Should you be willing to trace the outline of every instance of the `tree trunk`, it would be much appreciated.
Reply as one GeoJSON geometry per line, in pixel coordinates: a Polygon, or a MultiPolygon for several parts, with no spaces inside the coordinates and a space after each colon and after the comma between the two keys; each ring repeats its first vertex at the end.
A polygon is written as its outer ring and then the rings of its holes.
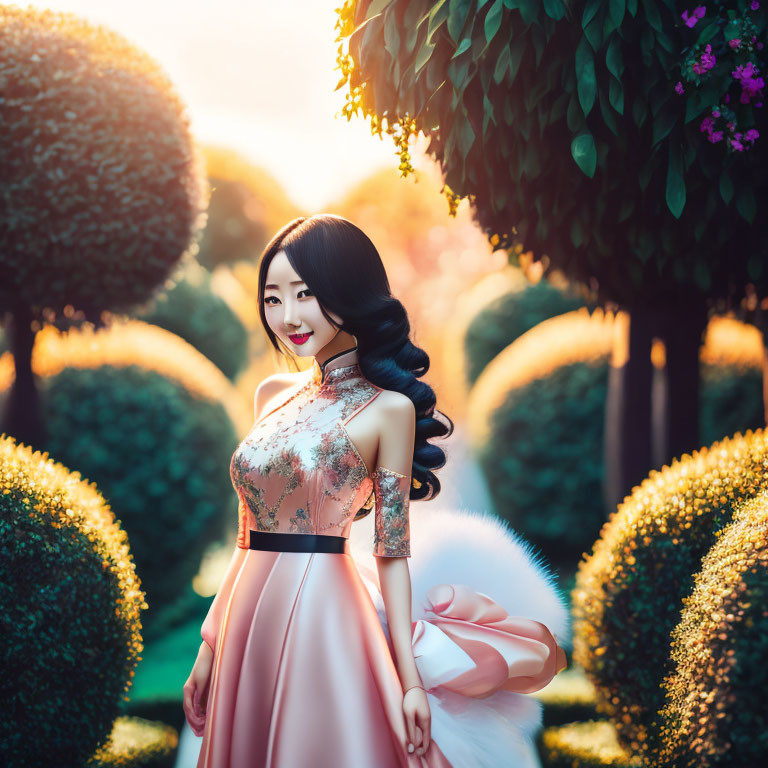
{"type": "Polygon", "coordinates": [[[16,305],[10,323],[9,341],[14,358],[15,378],[8,396],[3,417],[3,431],[17,441],[36,449],[41,449],[45,436],[44,429],[40,414],[39,398],[31,363],[32,350],[34,345],[35,333],[32,328],[32,314],[28,306],[16,305]]]}
{"type": "Polygon", "coordinates": [[[664,446],[662,464],[669,464],[672,460],[701,447],[699,430],[700,350],[708,319],[707,306],[703,303],[697,306],[671,307],[662,312],[660,327],[660,334],[665,343],[666,351],[664,414],[655,428],[663,430],[659,442],[664,446]]]}
{"type": "Polygon", "coordinates": [[[607,514],[611,514],[638,483],[648,474],[651,464],[651,385],[652,381],[651,346],[654,333],[653,311],[644,307],[634,307],[629,313],[628,327],[617,336],[610,368],[605,417],[604,450],[605,473],[604,502],[607,514]]]}

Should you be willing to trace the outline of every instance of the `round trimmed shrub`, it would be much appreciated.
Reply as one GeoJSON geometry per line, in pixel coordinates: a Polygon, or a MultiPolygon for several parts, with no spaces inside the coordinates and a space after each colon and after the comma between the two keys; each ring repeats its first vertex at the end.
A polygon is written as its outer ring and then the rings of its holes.
{"type": "Polygon", "coordinates": [[[541,744],[540,749],[543,758],[542,763],[545,768],[639,768],[641,763],[626,752],[617,741],[615,729],[611,723],[605,720],[590,720],[583,722],[578,722],[546,728],[542,733],[540,738],[541,744]]]}
{"type": "Polygon", "coordinates": [[[129,534],[136,566],[145,588],[149,609],[144,619],[146,637],[151,637],[157,610],[177,599],[198,569],[204,549],[221,535],[222,522],[236,515],[237,502],[229,474],[229,463],[239,438],[252,424],[252,408],[241,401],[233,387],[217,367],[184,341],[163,329],[133,320],[104,331],[59,332],[47,326],[38,335],[32,363],[40,379],[41,407],[49,436],[44,448],[97,483],[129,534]]]}
{"type": "Polygon", "coordinates": [[[442,352],[449,380],[460,384],[465,394],[476,379],[470,379],[465,340],[468,329],[475,317],[489,306],[509,294],[522,292],[529,283],[522,269],[511,265],[505,267],[482,278],[460,295],[456,303],[455,309],[443,338],[443,348],[442,352]]]}
{"type": "Polygon", "coordinates": [[[603,428],[608,368],[613,340],[613,315],[597,309],[591,316],[585,308],[542,322],[512,343],[486,367],[470,393],[468,421],[473,450],[483,469],[496,511],[554,562],[575,562],[594,540],[604,520],[601,498],[603,474],[603,428]]]}
{"type": "Polygon", "coordinates": [[[175,728],[162,722],[152,721],[136,717],[123,716],[116,719],[108,743],[96,752],[87,764],[87,768],[172,768],[178,746],[178,733],[175,728]]]}
{"type": "Polygon", "coordinates": [[[595,705],[595,692],[594,687],[585,675],[583,670],[576,665],[572,666],[557,674],[545,688],[529,694],[544,704],[543,713],[543,723],[544,727],[563,724],[591,719],[597,716],[595,705]]]}
{"type": "MultiPolygon", "coordinates": [[[[605,402],[614,331],[614,315],[584,308],[544,322],[522,335],[489,364],[470,393],[468,420],[473,447],[485,473],[496,510],[555,562],[575,563],[592,545],[605,521],[603,503],[605,402]]],[[[712,318],[700,354],[702,384],[700,410],[703,434],[722,436],[758,427],[764,422],[762,399],[762,345],[756,329],[728,318],[712,318]]]]}
{"type": "Polygon", "coordinates": [[[189,342],[217,366],[231,381],[247,366],[249,351],[249,335],[242,322],[226,301],[212,291],[210,273],[196,262],[189,262],[174,284],[154,296],[150,304],[134,316],[144,321],[164,328],[189,342]]]}
{"type": "MultiPolygon", "coordinates": [[[[475,315],[468,327],[464,339],[464,355],[466,362],[466,376],[471,386],[493,358],[522,334],[545,320],[586,306],[586,301],[571,288],[558,288],[543,277],[536,283],[526,283],[518,289],[497,297],[475,315]]],[[[594,305],[589,308],[594,310],[594,305]]]]}
{"type": "Polygon", "coordinates": [[[764,344],[762,333],[754,326],[730,317],[713,317],[708,324],[704,344],[700,351],[701,368],[700,441],[702,445],[709,445],[726,436],[752,429],[762,428],[765,424],[763,397],[763,370],[764,344]]]}
{"type": "Polygon", "coordinates": [[[0,308],[15,311],[19,303],[38,312],[38,321],[49,321],[54,312],[65,323],[74,313],[85,312],[91,321],[98,321],[103,309],[118,311],[146,300],[148,292],[159,285],[204,227],[209,194],[202,154],[190,130],[189,116],[171,81],[157,62],[118,33],[69,13],[3,4],[0,16],[0,81],[3,95],[0,145],[0,308]]]}
{"type": "Polygon", "coordinates": [[[4,492],[0,496],[0,599],[2,610],[3,671],[0,686],[6,714],[0,719],[0,764],[11,766],[53,765],[63,768],[79,768],[108,736],[142,650],[140,611],[147,607],[126,534],[95,485],[48,456],[2,435],[0,439],[0,470],[4,492]]]}
{"type": "Polygon", "coordinates": [[[596,688],[598,711],[611,716],[624,749],[650,758],[660,750],[658,713],[664,703],[663,679],[671,673],[670,632],[679,623],[683,597],[691,592],[694,574],[700,569],[702,558],[715,542],[718,531],[731,521],[736,506],[768,488],[768,432],[748,432],[743,436],[739,433],[672,462],[660,471],[654,471],[621,503],[604,526],[591,554],[579,566],[576,585],[572,593],[574,625],[574,660],[583,667],[596,688]]]}
{"type": "Polygon", "coordinates": [[[242,260],[256,262],[275,231],[302,214],[279,183],[270,173],[248,161],[242,154],[229,148],[205,144],[203,152],[211,192],[206,225],[202,235],[198,260],[206,269],[213,270],[220,265],[242,260]]]}
{"type": "Polygon", "coordinates": [[[734,511],[734,522],[721,531],[718,540],[705,556],[692,593],[684,598],[681,620],[672,632],[671,656],[676,670],[665,680],[666,704],[661,714],[663,747],[655,763],[659,766],[673,764],[682,768],[712,768],[716,766],[768,764],[768,710],[765,705],[765,691],[768,685],[768,492],[764,492],[734,511]]]}

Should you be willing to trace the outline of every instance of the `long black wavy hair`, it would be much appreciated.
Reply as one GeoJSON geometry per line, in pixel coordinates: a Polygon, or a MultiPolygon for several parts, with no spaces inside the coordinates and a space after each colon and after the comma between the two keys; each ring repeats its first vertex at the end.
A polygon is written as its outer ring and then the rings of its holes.
{"type": "Polygon", "coordinates": [[[385,269],[378,251],[362,230],[345,218],[330,213],[295,219],[282,228],[269,242],[261,256],[258,289],[259,310],[262,323],[272,346],[286,357],[291,358],[291,353],[270,329],[266,319],[264,301],[267,272],[273,257],[281,250],[285,251],[291,265],[316,297],[324,315],[332,325],[353,335],[357,341],[359,365],[365,378],[383,389],[401,392],[413,401],[416,413],[416,424],[410,500],[432,499],[440,492],[440,483],[433,470],[443,467],[447,458],[441,448],[428,442],[428,438],[446,438],[453,432],[454,424],[450,418],[435,408],[436,398],[433,388],[418,379],[427,373],[430,363],[427,353],[409,340],[410,326],[405,306],[392,295],[385,269]],[[329,310],[344,320],[340,326],[327,314],[329,310]]]}

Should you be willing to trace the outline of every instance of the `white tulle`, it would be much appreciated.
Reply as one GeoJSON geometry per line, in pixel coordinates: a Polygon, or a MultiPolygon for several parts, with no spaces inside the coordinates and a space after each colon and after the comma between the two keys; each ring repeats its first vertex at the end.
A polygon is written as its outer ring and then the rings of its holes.
{"type": "MultiPolygon", "coordinates": [[[[412,586],[412,615],[414,622],[423,621],[418,644],[414,643],[414,657],[425,687],[434,689],[428,693],[432,719],[432,736],[455,768],[496,768],[502,764],[521,768],[540,768],[540,763],[534,741],[542,723],[542,706],[539,700],[527,694],[498,690],[485,698],[473,698],[440,688],[439,683],[472,666],[472,660],[436,626],[430,624],[431,613],[427,592],[437,584],[462,584],[498,603],[509,615],[529,618],[544,623],[562,648],[570,645],[570,619],[566,603],[557,588],[554,576],[533,553],[531,546],[494,515],[473,511],[440,509],[413,504],[410,521],[412,556],[409,560],[412,586]]],[[[385,634],[391,644],[375,563],[353,539],[351,551],[361,576],[375,606],[385,634]]]]}

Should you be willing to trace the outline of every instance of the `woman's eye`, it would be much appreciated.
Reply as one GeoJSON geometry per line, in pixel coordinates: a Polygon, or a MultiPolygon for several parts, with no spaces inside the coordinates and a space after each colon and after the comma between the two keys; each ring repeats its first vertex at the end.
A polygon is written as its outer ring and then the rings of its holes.
{"type": "Polygon", "coordinates": [[[279,300],[274,296],[267,296],[269,297],[265,297],[264,302],[266,304],[275,304],[279,303],[279,300]],[[270,300],[274,299],[274,302],[270,301],[270,300]]]}
{"type": "Polygon", "coordinates": [[[307,296],[311,296],[313,295],[309,289],[303,289],[297,294],[300,298],[301,296],[301,294],[306,294],[307,296]]]}

